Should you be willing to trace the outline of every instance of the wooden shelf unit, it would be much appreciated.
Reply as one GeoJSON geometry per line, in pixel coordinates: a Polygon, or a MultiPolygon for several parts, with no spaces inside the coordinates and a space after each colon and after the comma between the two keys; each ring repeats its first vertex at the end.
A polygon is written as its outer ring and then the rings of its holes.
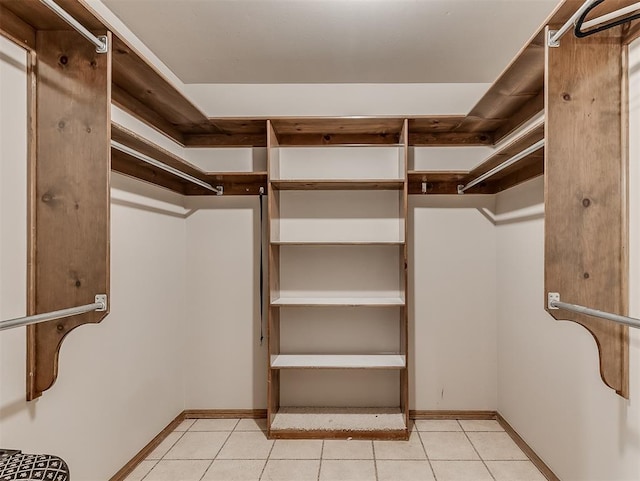
{"type": "MultiPolygon", "coordinates": [[[[268,180],[269,282],[268,334],[269,352],[268,385],[268,433],[270,438],[327,438],[408,439],[408,316],[406,296],[408,182],[407,177],[407,121],[400,135],[401,145],[362,146],[358,149],[282,147],[272,124],[268,125],[268,180]],[[354,336],[352,352],[292,352],[287,343],[283,310],[296,309],[297,327],[306,322],[304,314],[323,308],[338,309],[341,324],[355,321],[348,314],[348,309],[386,309],[397,308],[397,315],[392,312],[388,322],[397,322],[396,352],[367,351],[366,336],[354,336]],[[293,370],[303,372],[322,370],[358,373],[363,371],[397,373],[398,392],[390,396],[398,402],[381,410],[377,399],[372,399],[369,406],[333,406],[324,412],[319,406],[297,407],[288,406],[280,383],[292,382],[280,372],[293,370]],[[305,169],[304,181],[297,179],[305,169]]],[[[372,397],[376,397],[376,388],[372,388],[372,397]]]]}

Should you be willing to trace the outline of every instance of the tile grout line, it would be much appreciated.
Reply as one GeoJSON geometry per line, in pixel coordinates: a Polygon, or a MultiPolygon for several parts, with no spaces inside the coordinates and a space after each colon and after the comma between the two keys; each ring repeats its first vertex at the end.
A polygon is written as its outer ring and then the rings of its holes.
{"type": "Polygon", "coordinates": [[[323,457],[325,441],[324,438],[322,441],[320,457],[319,465],[318,470],[317,481],[320,481],[321,470],[322,466],[323,457]]]}
{"type": "MultiPolygon", "coordinates": [[[[261,471],[259,478],[259,481],[263,479],[264,472],[268,463],[270,459],[270,457],[275,446],[277,440],[273,440],[273,441],[269,450],[269,452],[265,461],[265,463],[261,471]]],[[[266,431],[260,431],[267,437],[266,431]]]]}
{"type": "Polygon", "coordinates": [[[374,464],[375,478],[376,481],[379,481],[377,464],[377,460],[375,450],[375,445],[374,441],[371,441],[372,445],[373,460],[374,464]]]}
{"type": "MultiPolygon", "coordinates": [[[[150,460],[148,461],[153,461],[154,463],[153,465],[149,470],[141,479],[141,481],[145,481],[144,480],[151,472],[156,466],[160,461],[159,459],[157,460],[150,460]]],[[[126,479],[125,480],[129,477],[131,473],[130,472],[126,479]]]]}
{"type": "Polygon", "coordinates": [[[425,452],[426,459],[429,465],[430,470],[431,470],[434,480],[437,481],[437,479],[429,455],[426,450],[424,443],[421,436],[421,432],[416,427],[416,431],[424,452],[425,452]]]}
{"type": "Polygon", "coordinates": [[[463,430],[463,432],[465,436],[480,459],[485,468],[490,475],[492,480],[496,481],[496,479],[483,458],[480,454],[475,446],[469,437],[467,433],[462,425],[458,419],[458,423],[463,430]]]}
{"type": "MultiPolygon", "coordinates": [[[[202,480],[212,466],[217,457],[220,453],[228,441],[238,424],[240,420],[239,418],[231,431],[230,431],[225,440],[222,444],[207,468],[206,468],[204,472],[200,478],[200,481],[202,480]]],[[[192,426],[195,425],[195,421],[192,425],[192,426]]]]}

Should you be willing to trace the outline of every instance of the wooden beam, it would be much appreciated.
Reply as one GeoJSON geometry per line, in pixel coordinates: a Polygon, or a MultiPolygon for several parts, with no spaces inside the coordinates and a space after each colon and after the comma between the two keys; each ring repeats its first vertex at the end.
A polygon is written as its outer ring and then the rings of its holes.
{"type": "MultiPolygon", "coordinates": [[[[37,62],[37,111],[36,156],[33,171],[35,183],[30,200],[32,246],[29,264],[33,270],[33,288],[29,304],[35,306],[35,314],[92,303],[96,294],[109,294],[110,182],[110,114],[111,54],[97,54],[91,43],[79,41],[77,32],[39,31],[36,37],[37,62]]],[[[52,386],[58,374],[58,356],[62,341],[73,329],[83,324],[100,322],[108,312],[92,312],[28,327],[27,399],[35,399],[52,386]]]]}
{"type": "Polygon", "coordinates": [[[112,149],[112,163],[111,167],[113,171],[162,187],[182,195],[186,194],[187,188],[189,182],[166,172],[156,167],[152,166],[116,149],[112,149]]]}
{"type": "MultiPolygon", "coordinates": [[[[478,166],[471,170],[468,182],[480,176],[493,169],[504,162],[512,158],[537,142],[544,138],[544,126],[540,126],[513,140],[492,155],[478,166]]],[[[506,170],[495,174],[491,180],[495,180],[507,174],[510,170],[506,170]]],[[[511,171],[519,169],[518,167],[526,158],[511,166],[511,171]]],[[[535,152],[529,156],[537,154],[535,152]]]]}
{"type": "Polygon", "coordinates": [[[528,157],[521,162],[514,165],[512,169],[505,169],[500,177],[498,177],[488,182],[488,190],[492,193],[498,193],[508,189],[544,174],[544,155],[543,150],[528,157]]]}
{"type": "Polygon", "coordinates": [[[389,134],[382,134],[372,133],[370,134],[286,134],[279,135],[280,145],[300,146],[327,145],[341,145],[358,144],[385,145],[398,144],[399,140],[399,134],[395,133],[389,134]]]}
{"type": "MultiPolygon", "coordinates": [[[[149,64],[131,47],[120,38],[114,36],[113,47],[113,83],[137,101],[136,105],[129,107],[133,111],[139,110],[139,104],[144,105],[148,111],[154,112],[163,119],[163,123],[155,125],[161,131],[167,123],[174,126],[182,133],[214,133],[218,130],[211,125],[206,116],[197,108],[161,74],[149,64]]],[[[146,121],[155,121],[151,116],[147,116],[146,121]]],[[[124,101],[127,97],[121,96],[120,101],[124,101]]]]}
{"type": "Polygon", "coordinates": [[[474,133],[472,132],[446,132],[424,133],[415,133],[409,132],[409,145],[412,146],[476,146],[489,145],[493,144],[493,139],[492,134],[485,132],[474,133]]]}
{"type": "Polygon", "coordinates": [[[263,134],[240,134],[188,134],[184,135],[184,145],[187,147],[266,147],[266,136],[263,134]]]}
{"type": "Polygon", "coordinates": [[[2,4],[0,4],[0,34],[8,38],[15,43],[23,47],[33,50],[36,48],[36,40],[35,29],[11,11],[2,4]]]}
{"type": "Polygon", "coordinates": [[[115,84],[112,87],[112,102],[117,106],[181,145],[184,145],[184,138],[182,133],[177,126],[170,123],[161,115],[115,84]]]}
{"type": "MultiPolygon", "coordinates": [[[[408,173],[409,185],[409,195],[458,195],[457,186],[461,184],[465,184],[469,178],[469,172],[465,171],[413,171],[408,173]],[[423,192],[422,186],[425,182],[426,192],[423,192]]],[[[485,184],[476,186],[470,193],[483,194],[492,193],[485,184]]]]}
{"type": "MultiPolygon", "coordinates": [[[[259,195],[261,186],[266,193],[267,183],[267,173],[266,172],[233,172],[211,173],[206,174],[205,181],[214,186],[222,186],[224,190],[224,195],[259,195]]],[[[216,195],[216,194],[203,188],[193,184],[188,184],[185,195],[216,195]]]]}
{"type": "Polygon", "coordinates": [[[139,152],[155,159],[167,165],[175,168],[187,174],[202,180],[206,181],[206,173],[196,166],[153,143],[136,133],[116,123],[112,123],[112,133],[111,140],[118,142],[139,152]]]}
{"type": "Polygon", "coordinates": [[[501,125],[494,133],[494,142],[498,143],[506,137],[514,132],[532,118],[544,110],[544,92],[542,89],[537,95],[529,100],[513,113],[510,118],[501,125]]]}
{"type": "MultiPolygon", "coordinates": [[[[628,274],[627,251],[628,244],[627,171],[628,166],[621,141],[625,122],[621,108],[623,78],[628,74],[623,67],[623,50],[620,27],[587,38],[577,39],[570,35],[563,36],[561,48],[547,48],[546,116],[545,207],[545,292],[559,292],[562,301],[623,315],[627,314],[628,305],[627,284],[628,274]]],[[[600,374],[605,383],[623,397],[628,397],[628,328],[613,322],[561,310],[547,310],[555,319],[575,321],[585,327],[595,338],[600,357],[600,374]]]]}

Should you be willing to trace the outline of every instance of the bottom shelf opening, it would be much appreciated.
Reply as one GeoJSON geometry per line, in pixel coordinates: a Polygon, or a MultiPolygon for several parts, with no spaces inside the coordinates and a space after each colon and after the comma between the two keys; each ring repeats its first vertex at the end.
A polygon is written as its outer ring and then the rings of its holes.
{"type": "Polygon", "coordinates": [[[271,431],[326,432],[359,432],[366,433],[383,432],[406,431],[407,427],[404,416],[400,408],[349,408],[317,407],[281,407],[275,415],[271,424],[271,431]]]}

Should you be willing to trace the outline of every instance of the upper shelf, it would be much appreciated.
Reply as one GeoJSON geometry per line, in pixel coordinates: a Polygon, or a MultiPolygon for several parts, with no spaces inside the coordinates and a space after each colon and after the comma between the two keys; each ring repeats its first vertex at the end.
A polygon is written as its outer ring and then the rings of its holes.
{"type": "MultiPolygon", "coordinates": [[[[183,95],[181,91],[128,42],[113,33],[112,102],[184,146],[195,147],[265,147],[267,136],[267,118],[209,118],[183,95]]],[[[448,146],[491,145],[506,137],[543,108],[544,66],[544,26],[536,32],[476,105],[465,115],[411,116],[408,123],[408,138],[410,146],[448,146]]],[[[404,119],[400,117],[296,118],[270,118],[281,146],[366,144],[371,145],[395,145],[399,143],[404,119]]],[[[38,1],[0,0],[0,33],[27,49],[35,49],[37,32],[41,30],[70,30],[69,26],[38,1]]],[[[266,187],[266,176],[262,174],[216,174],[214,178],[202,172],[210,180],[229,183],[224,193],[256,194],[259,187],[266,187]]],[[[93,32],[100,33],[112,28],[83,0],[57,0],[60,6],[93,32]]],[[[204,189],[190,186],[152,170],[129,166],[130,173],[144,179],[187,194],[206,194],[204,189]]],[[[539,163],[516,167],[517,171],[505,172],[512,180],[503,180],[500,187],[489,185],[475,187],[474,192],[489,191],[539,175],[539,163]]],[[[565,0],[543,25],[561,25],[577,10],[583,0],[565,0]]],[[[439,175],[430,175],[430,193],[447,193],[452,183],[432,182],[439,175]]],[[[611,0],[597,9],[600,14],[612,11],[629,2],[611,0]]],[[[421,181],[414,175],[411,193],[421,193],[421,181]]],[[[638,35],[638,29],[630,29],[624,42],[638,35]]],[[[447,173],[451,179],[459,174],[447,173]]]]}
{"type": "MultiPolygon", "coordinates": [[[[467,115],[413,116],[409,122],[409,145],[481,145],[493,143],[505,137],[543,107],[544,61],[544,24],[563,24],[581,4],[581,0],[565,0],[538,30],[480,100],[467,115]]],[[[187,146],[266,146],[266,118],[208,118],[128,42],[114,33],[113,38],[113,75],[112,98],[115,103],[181,144],[187,146]]],[[[277,118],[271,120],[282,145],[371,144],[398,144],[403,122],[401,117],[352,117],[348,118],[277,118]]],[[[26,48],[35,49],[37,30],[70,30],[68,26],[40,2],[20,0],[0,0],[0,32],[26,48]]],[[[98,32],[111,28],[85,1],[71,0],[57,0],[60,6],[91,30],[98,32]]],[[[599,8],[599,12],[605,13],[616,9],[625,2],[614,0],[599,8]]]]}

